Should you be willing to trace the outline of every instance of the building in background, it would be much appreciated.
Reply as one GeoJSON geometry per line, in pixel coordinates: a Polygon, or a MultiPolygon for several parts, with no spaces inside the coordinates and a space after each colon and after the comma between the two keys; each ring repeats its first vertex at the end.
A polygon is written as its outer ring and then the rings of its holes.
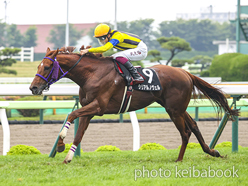
{"type": "MultiPolygon", "coordinates": [[[[220,55],[226,53],[236,53],[237,50],[236,41],[229,41],[228,39],[225,41],[213,41],[213,42],[214,45],[218,45],[218,55],[220,55]]],[[[240,53],[247,54],[248,54],[248,42],[246,41],[240,41],[240,53]]]]}
{"type": "Polygon", "coordinates": [[[212,5],[208,6],[210,7],[202,8],[199,13],[180,13],[176,14],[176,18],[179,19],[189,20],[192,19],[204,20],[207,19],[214,21],[221,22],[219,23],[228,22],[230,20],[231,20],[235,19],[236,15],[236,13],[234,12],[214,12],[213,9],[212,5]]]}
{"type": "MultiPolygon", "coordinates": [[[[29,27],[33,26],[37,28],[36,35],[37,33],[37,46],[34,47],[34,61],[39,60],[43,58],[46,51],[47,47],[49,47],[52,49],[54,48],[53,44],[48,42],[47,40],[48,36],[49,38],[50,32],[53,28],[54,24],[39,24],[35,25],[17,25],[17,29],[20,30],[21,34],[25,33],[28,29],[29,27]]],[[[73,24],[74,28],[75,28],[78,30],[84,30],[84,31],[81,38],[78,38],[77,46],[75,47],[80,48],[82,44],[83,45],[88,46],[91,41],[89,37],[87,35],[91,28],[94,28],[96,25],[96,23],[88,23],[86,24],[73,24]]]]}

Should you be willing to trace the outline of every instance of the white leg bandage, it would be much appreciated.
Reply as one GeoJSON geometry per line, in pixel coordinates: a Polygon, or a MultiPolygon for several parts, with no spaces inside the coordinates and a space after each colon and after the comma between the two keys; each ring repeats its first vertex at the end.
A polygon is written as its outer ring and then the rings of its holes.
{"type": "Polygon", "coordinates": [[[60,133],[60,137],[63,139],[66,137],[67,133],[68,130],[71,124],[71,123],[67,121],[62,130],[60,133]]]}
{"type": "Polygon", "coordinates": [[[77,146],[73,145],[72,145],[65,159],[65,160],[67,163],[71,162],[72,159],[77,148],[77,146]]]}

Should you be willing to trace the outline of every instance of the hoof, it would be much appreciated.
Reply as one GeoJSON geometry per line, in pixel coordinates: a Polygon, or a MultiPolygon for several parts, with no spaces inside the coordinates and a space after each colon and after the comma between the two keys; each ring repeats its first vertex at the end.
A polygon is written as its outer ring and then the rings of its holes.
{"type": "Polygon", "coordinates": [[[182,162],[182,158],[181,160],[179,159],[178,159],[174,162],[182,162]]]}
{"type": "Polygon", "coordinates": [[[223,158],[223,156],[221,156],[218,150],[214,150],[215,154],[214,155],[215,157],[219,157],[223,158]]]}
{"type": "Polygon", "coordinates": [[[57,146],[56,151],[59,152],[63,152],[65,149],[65,144],[61,145],[63,146],[57,146]]]}
{"type": "Polygon", "coordinates": [[[67,164],[71,162],[71,160],[69,161],[64,160],[63,163],[63,164],[67,164]]]}
{"type": "Polygon", "coordinates": [[[216,157],[220,157],[220,154],[218,150],[214,150],[214,156],[216,157]]]}

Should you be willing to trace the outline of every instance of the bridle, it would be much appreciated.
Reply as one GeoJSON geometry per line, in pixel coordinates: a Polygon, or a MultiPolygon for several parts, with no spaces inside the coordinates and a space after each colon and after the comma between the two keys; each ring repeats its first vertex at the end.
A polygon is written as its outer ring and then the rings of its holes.
{"type": "Polygon", "coordinates": [[[81,60],[83,56],[83,54],[76,63],[66,72],[64,72],[60,66],[58,61],[57,61],[55,56],[55,59],[54,59],[47,57],[42,58],[44,59],[48,59],[52,61],[53,63],[53,67],[48,76],[46,77],[45,77],[40,74],[37,74],[35,75],[41,78],[45,81],[47,82],[45,89],[46,90],[48,90],[51,84],[55,83],[56,82],[62,78],[76,66],[81,60]],[[59,71],[60,71],[62,75],[59,77],[58,78],[59,71]],[[49,82],[50,75],[51,77],[50,81],[49,82]]]}

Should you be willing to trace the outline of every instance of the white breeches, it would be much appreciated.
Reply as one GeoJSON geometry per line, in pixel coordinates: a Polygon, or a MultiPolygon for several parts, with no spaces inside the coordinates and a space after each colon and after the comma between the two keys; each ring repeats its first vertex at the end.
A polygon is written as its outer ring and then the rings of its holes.
{"type": "Polygon", "coordinates": [[[124,57],[128,59],[130,61],[139,61],[145,59],[147,55],[148,51],[146,44],[142,41],[141,41],[136,48],[126,50],[118,52],[112,55],[114,59],[117,57],[124,57]]]}

